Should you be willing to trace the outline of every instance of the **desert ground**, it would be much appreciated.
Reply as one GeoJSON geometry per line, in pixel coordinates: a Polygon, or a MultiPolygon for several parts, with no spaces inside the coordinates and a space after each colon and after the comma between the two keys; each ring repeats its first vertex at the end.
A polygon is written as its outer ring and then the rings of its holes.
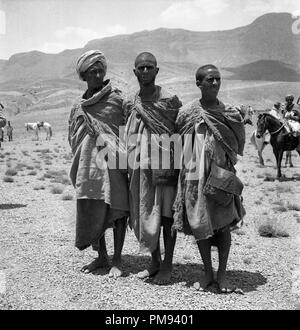
{"type": "MultiPolygon", "coordinates": [[[[260,166],[256,151],[249,139],[254,127],[246,126],[247,138],[244,155],[237,164],[238,175],[244,183],[244,204],[247,212],[243,227],[232,233],[232,247],[228,263],[228,281],[243,290],[244,294],[234,293],[222,296],[213,286],[208,292],[198,291],[195,284],[203,279],[203,266],[195,243],[192,238],[179,233],[174,254],[174,269],[170,284],[161,286],[137,279],[136,274],[150,262],[149,254],[140,254],[137,242],[132,231],[128,228],[123,251],[123,276],[115,280],[108,277],[108,268],[92,274],[83,274],[79,269],[97,256],[90,248],[80,252],[74,247],[75,227],[75,194],[68,177],[71,161],[71,154],[67,139],[67,121],[69,109],[65,107],[44,111],[24,112],[10,118],[14,127],[13,142],[5,141],[2,145],[0,159],[0,219],[1,223],[0,240],[0,309],[90,309],[113,310],[123,309],[198,310],[235,309],[258,310],[291,310],[300,309],[300,157],[293,151],[293,168],[283,168],[284,180],[276,181],[275,157],[269,144],[264,151],[265,167],[260,166]],[[32,132],[26,132],[24,122],[38,120],[50,121],[53,127],[53,136],[50,142],[45,140],[45,134],[41,133],[41,141],[35,141],[32,132]]],[[[113,254],[112,229],[106,232],[109,256],[113,254]]],[[[214,267],[217,268],[217,251],[213,250],[214,267]]]]}

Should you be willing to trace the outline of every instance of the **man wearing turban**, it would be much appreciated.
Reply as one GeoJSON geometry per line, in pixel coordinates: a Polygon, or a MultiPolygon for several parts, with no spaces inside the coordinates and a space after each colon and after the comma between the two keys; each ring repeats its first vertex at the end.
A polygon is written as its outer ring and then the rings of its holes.
{"type": "Polygon", "coordinates": [[[98,257],[91,263],[82,268],[82,272],[89,273],[98,268],[107,266],[108,260],[105,238],[105,230],[110,227],[114,227],[114,255],[109,276],[116,278],[121,276],[121,256],[129,211],[128,201],[127,174],[122,172],[116,167],[109,166],[106,158],[99,161],[101,153],[108,144],[111,155],[117,154],[115,141],[119,135],[119,128],[124,125],[124,117],[122,107],[123,102],[120,91],[112,87],[110,80],[104,80],[107,69],[107,63],[104,54],[98,50],[90,50],[81,55],[77,61],[76,70],[80,79],[87,83],[87,89],[80,101],[73,106],[69,119],[69,133],[68,138],[73,154],[73,160],[70,172],[70,177],[73,185],[76,190],[77,200],[76,229],[76,240],[75,245],[80,251],[90,246],[98,252],[98,257]]]}

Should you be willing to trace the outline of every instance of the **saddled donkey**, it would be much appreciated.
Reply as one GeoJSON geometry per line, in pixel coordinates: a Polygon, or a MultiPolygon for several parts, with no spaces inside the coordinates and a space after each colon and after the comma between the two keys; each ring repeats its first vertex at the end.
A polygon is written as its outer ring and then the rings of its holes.
{"type": "Polygon", "coordinates": [[[284,123],[267,113],[263,113],[258,116],[256,138],[262,138],[267,130],[270,134],[270,142],[272,146],[274,154],[276,158],[277,168],[277,178],[281,178],[281,163],[284,151],[293,151],[295,148],[300,156],[300,150],[299,141],[298,137],[294,137],[293,135],[289,134],[289,132],[286,128],[284,123]]]}
{"type": "Polygon", "coordinates": [[[39,122],[34,122],[32,123],[25,123],[25,127],[27,131],[33,130],[31,131],[33,131],[35,135],[37,140],[39,140],[39,122]]]}
{"type": "Polygon", "coordinates": [[[43,128],[45,131],[47,135],[46,136],[46,140],[49,140],[49,142],[52,136],[52,129],[51,125],[47,122],[45,122],[41,121],[43,122],[38,122],[39,124],[39,128],[43,128]]]}

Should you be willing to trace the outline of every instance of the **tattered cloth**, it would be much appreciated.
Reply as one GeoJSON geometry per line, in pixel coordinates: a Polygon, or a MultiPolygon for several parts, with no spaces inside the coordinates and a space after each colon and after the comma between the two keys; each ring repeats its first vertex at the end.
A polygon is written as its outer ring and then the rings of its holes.
{"type": "Polygon", "coordinates": [[[202,108],[198,99],[190,103],[190,105],[179,112],[176,123],[178,132],[182,135],[191,132],[194,127],[195,123],[199,122],[203,119],[217,140],[217,141],[221,143],[226,152],[235,165],[237,159],[236,155],[238,154],[242,156],[245,143],[245,130],[241,114],[237,107],[230,106],[226,106],[219,101],[219,105],[216,109],[210,108],[206,110],[202,108]]]}
{"type": "Polygon", "coordinates": [[[228,226],[234,226],[241,221],[245,213],[241,200],[241,195],[233,190],[241,185],[235,174],[234,166],[237,161],[237,154],[242,155],[245,142],[245,130],[242,118],[238,110],[233,107],[227,106],[220,102],[216,108],[202,109],[199,100],[195,100],[181,109],[176,122],[178,130],[184,138],[183,155],[186,155],[186,150],[193,150],[190,159],[182,159],[182,167],[178,182],[176,199],[174,205],[174,222],[173,229],[185,232],[187,234],[193,234],[198,241],[213,236],[214,232],[228,226]],[[209,196],[209,182],[214,182],[216,186],[220,187],[221,191],[212,186],[215,197],[209,196]],[[214,173],[219,173],[219,177],[212,177],[214,173]],[[232,193],[226,193],[232,189],[232,193]],[[187,138],[190,133],[191,139],[187,138]]]}
{"type": "Polygon", "coordinates": [[[73,160],[70,172],[70,176],[72,183],[76,190],[77,199],[85,199],[102,200],[105,204],[109,206],[109,219],[95,215],[94,220],[89,226],[85,226],[85,221],[84,216],[77,217],[77,228],[81,228],[76,233],[76,237],[77,247],[86,247],[94,242],[86,241],[86,237],[95,237],[99,238],[104,232],[95,232],[95,228],[106,228],[113,225],[113,220],[128,215],[129,211],[128,194],[128,187],[127,176],[118,169],[100,168],[97,163],[97,155],[101,147],[97,147],[97,137],[104,132],[108,138],[111,137],[111,141],[106,141],[108,144],[118,136],[119,127],[124,125],[124,113],[122,108],[123,100],[119,90],[113,90],[109,81],[106,81],[102,90],[87,100],[85,94],[78,104],[75,105],[71,111],[69,122],[69,142],[72,149],[73,156],[73,160]],[[102,226],[98,226],[101,221],[106,223],[102,226]]]}
{"type": "MultiPolygon", "coordinates": [[[[157,85],[155,96],[150,100],[143,100],[137,95],[128,98],[124,105],[127,119],[126,128],[127,147],[128,157],[134,164],[129,164],[128,168],[130,185],[129,187],[130,201],[130,225],[134,230],[135,234],[141,245],[141,248],[146,248],[151,252],[156,249],[160,231],[162,216],[172,217],[172,206],[175,195],[175,186],[177,182],[178,172],[174,171],[171,164],[170,169],[153,169],[151,162],[151,136],[165,134],[170,135],[175,132],[175,123],[179,108],[182,105],[177,96],[171,94],[157,85]],[[165,193],[170,194],[164,197],[163,201],[164,205],[160,205],[161,202],[155,203],[159,199],[161,187],[165,187],[165,193]],[[161,177],[168,180],[162,186],[158,186],[161,177]],[[159,179],[153,181],[157,175],[159,179]]],[[[161,151],[159,144],[153,146],[161,151]]],[[[167,150],[172,154],[170,146],[167,150]]]]}

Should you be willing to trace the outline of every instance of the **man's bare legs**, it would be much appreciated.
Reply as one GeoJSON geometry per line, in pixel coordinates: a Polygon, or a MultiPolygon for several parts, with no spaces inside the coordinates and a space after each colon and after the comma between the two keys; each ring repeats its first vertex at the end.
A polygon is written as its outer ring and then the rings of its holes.
{"type": "Polygon", "coordinates": [[[158,239],[158,243],[157,247],[151,254],[151,262],[150,266],[146,269],[138,273],[137,276],[138,278],[143,279],[150,277],[151,277],[157,274],[160,268],[161,262],[161,257],[160,248],[159,237],[158,239]]]}
{"type": "Polygon", "coordinates": [[[121,266],[121,256],[124,243],[127,224],[126,218],[122,218],[115,221],[115,228],[113,229],[114,241],[114,254],[112,262],[112,268],[110,269],[109,276],[110,277],[118,278],[122,275],[121,266]]]}
{"type": "Polygon", "coordinates": [[[108,266],[108,256],[106,247],[105,234],[103,234],[99,241],[98,257],[93,261],[89,264],[82,267],[81,271],[85,273],[89,273],[94,271],[99,268],[104,268],[108,266]]]}
{"type": "Polygon", "coordinates": [[[165,256],[163,261],[160,266],[159,271],[155,277],[154,279],[154,283],[159,284],[165,284],[169,282],[171,277],[172,269],[173,257],[174,249],[176,241],[177,233],[176,231],[172,232],[172,229],[173,219],[164,217],[163,220],[163,236],[165,251],[165,256]]]}
{"type": "Polygon", "coordinates": [[[219,266],[217,274],[217,281],[220,291],[223,293],[231,292],[233,290],[229,288],[226,278],[226,271],[228,258],[230,250],[231,242],[231,235],[230,230],[231,229],[227,228],[225,230],[221,231],[219,231],[216,235],[216,241],[218,249],[219,261],[219,266]]]}
{"type": "Polygon", "coordinates": [[[199,250],[204,266],[205,276],[203,285],[203,289],[205,289],[209,286],[215,282],[212,264],[211,256],[211,252],[212,240],[216,243],[218,249],[219,261],[219,265],[217,275],[217,282],[219,289],[222,293],[232,292],[228,285],[226,278],[226,271],[228,258],[230,250],[231,242],[231,235],[230,230],[231,229],[227,228],[223,230],[218,232],[211,238],[205,240],[201,240],[197,241],[198,246],[199,250]]]}
{"type": "Polygon", "coordinates": [[[205,271],[204,281],[202,287],[204,290],[212,284],[214,283],[214,277],[212,264],[211,255],[211,248],[212,244],[211,243],[211,238],[203,240],[198,240],[197,243],[198,247],[204,266],[204,273],[205,271]]]}
{"type": "MultiPolygon", "coordinates": [[[[121,255],[124,243],[127,223],[125,218],[115,220],[115,227],[113,231],[114,239],[114,254],[112,262],[112,267],[108,276],[116,278],[122,276],[121,265],[121,255]]],[[[94,261],[89,264],[84,266],[81,270],[85,273],[89,273],[94,271],[99,268],[104,268],[109,266],[109,260],[106,247],[105,234],[103,234],[99,241],[98,256],[94,261]]]]}

